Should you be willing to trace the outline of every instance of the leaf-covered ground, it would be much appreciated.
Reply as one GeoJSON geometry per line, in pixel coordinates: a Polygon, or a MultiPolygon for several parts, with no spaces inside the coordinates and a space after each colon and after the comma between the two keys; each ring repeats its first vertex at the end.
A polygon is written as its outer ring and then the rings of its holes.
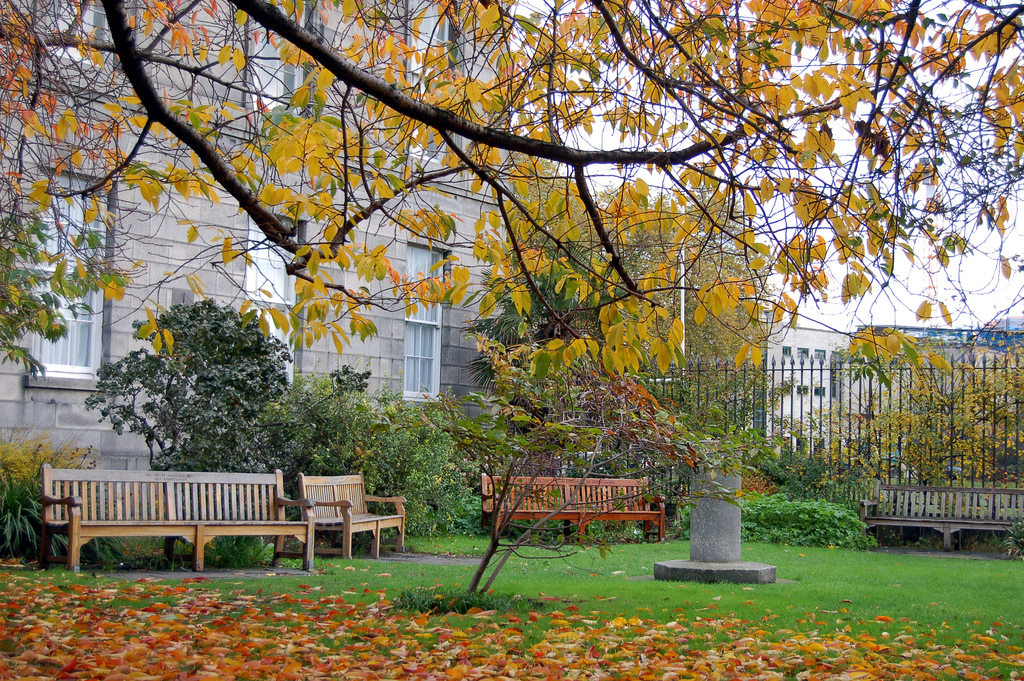
{"type": "Polygon", "coordinates": [[[931,631],[914,631],[887,615],[840,628],[825,621],[810,621],[801,630],[772,629],[769,618],[750,622],[727,614],[681,611],[668,623],[581,611],[570,605],[562,610],[508,614],[481,612],[466,616],[427,617],[393,611],[386,590],[325,594],[320,587],[304,586],[293,594],[222,592],[202,579],[180,584],[100,582],[93,585],[15,574],[0,574],[0,679],[104,679],[108,681],[231,679],[420,679],[430,681],[537,679],[636,679],[640,681],[677,681],[683,679],[967,679],[1024,677],[1024,652],[1017,641],[1002,640],[997,628],[954,646],[936,644],[931,631]]]}

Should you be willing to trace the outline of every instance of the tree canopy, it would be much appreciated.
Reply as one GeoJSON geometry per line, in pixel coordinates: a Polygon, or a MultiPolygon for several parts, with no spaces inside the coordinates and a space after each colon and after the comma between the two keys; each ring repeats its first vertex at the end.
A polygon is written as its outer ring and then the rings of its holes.
{"type": "MultiPolygon", "coordinates": [[[[488,316],[506,295],[522,313],[539,304],[562,330],[534,352],[544,367],[568,364],[587,354],[615,373],[678,360],[684,331],[672,293],[689,286],[696,320],[741,310],[755,322],[796,314],[801,300],[836,293],[849,305],[906,275],[905,265],[955,267],[959,256],[991,249],[994,268],[1009,278],[1016,262],[1002,247],[1012,224],[1024,153],[1021,5],[971,2],[770,0],[585,0],[524,3],[489,0],[101,0],[102,8],[72,0],[43,11],[34,0],[9,0],[0,11],[3,205],[12,215],[37,215],[61,195],[60,175],[85,176],[86,213],[113,222],[119,215],[99,198],[115,183],[138,192],[152,205],[231,198],[288,258],[297,293],[291,314],[264,311],[308,340],[374,332],[365,312],[372,306],[473,302],[488,316]],[[411,237],[445,245],[461,237],[475,259],[454,257],[426,279],[412,279],[392,267],[390,245],[411,237]],[[441,199],[454,181],[488,198],[472,226],[441,199]],[[746,263],[707,280],[685,274],[712,247],[746,263]],[[477,265],[491,279],[477,298],[471,285],[477,265]],[[572,324],[582,311],[600,321],[596,329],[572,324]],[[638,242],[651,250],[642,258],[629,253],[638,242]],[[544,193],[529,187],[544,174],[544,193]]],[[[218,262],[248,256],[233,239],[185,216],[180,227],[189,241],[215,244],[218,262]]],[[[952,320],[953,302],[925,293],[914,304],[919,317],[952,320]]],[[[897,336],[861,339],[877,354],[910,350],[910,342],[897,336]]],[[[757,345],[743,344],[736,359],[759,358],[757,345]]],[[[108,277],[107,295],[119,295],[120,283],[108,277]]]]}

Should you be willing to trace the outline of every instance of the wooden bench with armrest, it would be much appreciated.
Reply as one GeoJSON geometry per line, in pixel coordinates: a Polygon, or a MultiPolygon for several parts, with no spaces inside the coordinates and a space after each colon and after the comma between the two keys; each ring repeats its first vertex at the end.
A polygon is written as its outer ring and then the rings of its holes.
{"type": "Polygon", "coordinates": [[[511,504],[511,519],[539,520],[544,519],[567,521],[577,526],[579,532],[584,534],[588,524],[594,521],[613,521],[618,522],[643,521],[645,537],[652,535],[652,524],[660,542],[665,540],[665,505],[663,499],[648,495],[649,484],[647,478],[635,479],[612,478],[520,477],[513,478],[505,500],[497,499],[496,480],[484,473],[481,480],[483,523],[485,531],[489,526],[497,505],[511,504]]]}
{"type": "Polygon", "coordinates": [[[345,559],[351,558],[352,548],[352,534],[360,532],[372,532],[371,557],[377,560],[379,553],[381,531],[388,528],[397,528],[396,552],[404,552],[405,521],[404,496],[380,497],[365,494],[364,480],[361,473],[347,476],[313,476],[299,475],[300,496],[314,503],[315,529],[342,534],[342,545],[340,549],[329,547],[318,547],[316,553],[326,555],[340,555],[345,559]],[[389,515],[378,515],[367,512],[367,503],[394,504],[395,512],[389,515]]]}
{"type": "Polygon", "coordinates": [[[1024,489],[1002,488],[977,488],[901,485],[889,485],[875,481],[871,498],[860,502],[860,516],[867,528],[883,526],[903,526],[933,528],[943,533],[944,550],[951,551],[953,534],[965,529],[994,530],[1007,530],[1015,521],[1024,520],[1024,489]]]}
{"type": "Polygon", "coordinates": [[[64,563],[70,571],[79,571],[81,546],[98,537],[148,536],[165,538],[165,556],[172,561],[175,541],[179,539],[192,544],[191,565],[194,571],[203,571],[205,544],[220,536],[275,536],[274,565],[282,556],[297,555],[303,559],[303,569],[313,569],[313,521],[311,501],[284,498],[282,471],[266,474],[70,469],[53,469],[47,464],[42,467],[42,544],[40,562],[43,569],[51,563],[64,563]],[[54,535],[67,535],[67,552],[63,557],[53,554],[54,535]],[[303,547],[299,554],[284,552],[284,544],[287,537],[295,537],[303,547]],[[286,507],[301,508],[302,520],[286,520],[286,507]]]}

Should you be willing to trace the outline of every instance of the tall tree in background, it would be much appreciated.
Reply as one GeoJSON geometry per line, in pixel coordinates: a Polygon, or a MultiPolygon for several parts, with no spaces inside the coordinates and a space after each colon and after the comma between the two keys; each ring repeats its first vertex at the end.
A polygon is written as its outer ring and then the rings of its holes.
{"type": "MultiPolygon", "coordinates": [[[[456,219],[438,198],[453,180],[491,198],[471,234],[474,255],[493,281],[478,303],[486,317],[505,293],[521,311],[539,303],[563,330],[535,352],[562,366],[587,353],[612,372],[629,372],[650,360],[663,368],[678,357],[684,328],[663,294],[687,287],[679,257],[698,234],[716,234],[756,272],[775,275],[780,288],[770,297],[743,279],[715,277],[688,293],[710,314],[794,315],[802,298],[820,298],[833,288],[850,303],[903,275],[901,261],[955,267],[959,257],[991,247],[994,267],[1010,276],[1012,260],[1001,252],[1021,178],[1024,137],[1020,5],[867,0],[849,2],[589,0],[543,3],[387,0],[102,0],[103,15],[93,3],[6,0],[0,10],[0,156],[4,209],[14,217],[37,215],[68,191],[82,197],[92,215],[121,216],[96,197],[115,182],[142,195],[154,209],[231,198],[289,259],[298,294],[290,315],[278,313],[277,325],[299,328],[306,339],[374,332],[364,314],[369,306],[465,301],[470,292],[471,262],[451,262],[445,274],[413,282],[390,266],[388,244],[410,236],[445,243],[456,237],[456,219]],[[596,329],[578,329],[544,296],[543,280],[560,296],[567,288],[600,323],[596,329]],[[551,166],[553,188],[543,202],[523,200],[539,159],[551,166]],[[627,250],[641,230],[660,257],[629,258],[627,250]],[[56,176],[89,177],[83,185],[60,189],[56,176]]],[[[231,239],[182,214],[189,241],[209,243],[218,262],[246,256],[231,239]]],[[[953,318],[946,301],[921,297],[918,316],[953,318]]],[[[879,347],[895,353],[907,342],[896,334],[879,347]]],[[[757,347],[745,347],[737,355],[757,359],[757,347]]]]}

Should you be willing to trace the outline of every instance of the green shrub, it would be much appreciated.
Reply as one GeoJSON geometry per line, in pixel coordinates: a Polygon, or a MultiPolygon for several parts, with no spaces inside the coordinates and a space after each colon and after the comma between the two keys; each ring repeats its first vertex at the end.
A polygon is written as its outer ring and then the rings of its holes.
{"type": "Polygon", "coordinates": [[[845,548],[867,548],[874,542],[862,534],[863,525],[856,513],[846,507],[826,501],[792,501],[781,495],[754,496],[743,501],[742,529],[744,540],[775,544],[845,548]]]}
{"type": "Polygon", "coordinates": [[[41,506],[39,482],[9,479],[5,476],[0,476],[0,524],[3,528],[0,538],[0,558],[24,560],[37,558],[40,550],[41,514],[41,506]]]}
{"type": "Polygon", "coordinates": [[[211,545],[207,549],[205,562],[212,567],[227,569],[236,569],[268,564],[273,559],[273,546],[261,537],[253,536],[220,536],[215,538],[211,545]]]}
{"type": "Polygon", "coordinates": [[[349,371],[321,377],[297,377],[283,397],[266,408],[261,418],[266,425],[258,456],[263,460],[273,461],[284,473],[287,493],[295,498],[298,472],[310,475],[342,475],[363,472],[367,494],[406,497],[407,533],[416,534],[459,531],[475,524],[479,527],[479,511],[471,511],[472,488],[478,481],[476,469],[455,454],[452,440],[442,427],[440,412],[434,406],[409,403],[387,389],[371,395],[364,392],[365,382],[356,379],[367,376],[349,371]]]}
{"type": "MultiPolygon", "coordinates": [[[[874,538],[864,536],[862,531],[863,525],[856,513],[842,505],[821,501],[790,501],[783,495],[760,496],[752,495],[743,500],[742,523],[743,540],[773,544],[866,549],[876,544],[874,538]]],[[[690,540],[690,520],[692,506],[680,507],[676,521],[680,538],[690,540]]]]}
{"type": "Polygon", "coordinates": [[[483,611],[493,610],[502,613],[517,610],[525,606],[525,601],[518,596],[492,592],[467,592],[465,589],[436,585],[429,587],[421,587],[407,588],[400,592],[393,602],[394,608],[412,612],[434,614],[445,614],[450,612],[464,614],[475,607],[483,611]]]}
{"type": "Polygon", "coordinates": [[[778,458],[766,459],[758,463],[758,472],[767,478],[775,487],[779,493],[792,500],[823,500],[848,505],[864,498],[870,482],[864,470],[857,468],[841,468],[819,457],[792,451],[786,447],[778,458]]]}
{"type": "Polygon", "coordinates": [[[41,529],[40,467],[45,463],[64,468],[77,468],[91,466],[91,450],[68,443],[55,444],[48,434],[19,429],[12,429],[0,432],[0,528],[0,558],[23,560],[37,560],[40,551],[41,529]]]}
{"type": "Polygon", "coordinates": [[[1011,525],[1008,535],[1003,541],[1002,546],[1003,550],[1011,560],[1020,559],[1024,560],[1024,520],[1018,520],[1011,525]]]}
{"type": "Polygon", "coordinates": [[[136,320],[132,327],[148,341],[160,341],[151,348],[136,350],[116,362],[101,366],[96,391],[85,400],[88,408],[98,410],[102,420],[108,421],[116,433],[132,432],[143,436],[149,448],[151,469],[164,470],[261,472],[274,470],[274,463],[255,455],[254,444],[261,433],[259,415],[267,401],[279,398],[287,390],[287,348],[278,340],[266,337],[249,314],[244,319],[233,309],[208,300],[189,305],[173,305],[153,321],[136,320]]]}

